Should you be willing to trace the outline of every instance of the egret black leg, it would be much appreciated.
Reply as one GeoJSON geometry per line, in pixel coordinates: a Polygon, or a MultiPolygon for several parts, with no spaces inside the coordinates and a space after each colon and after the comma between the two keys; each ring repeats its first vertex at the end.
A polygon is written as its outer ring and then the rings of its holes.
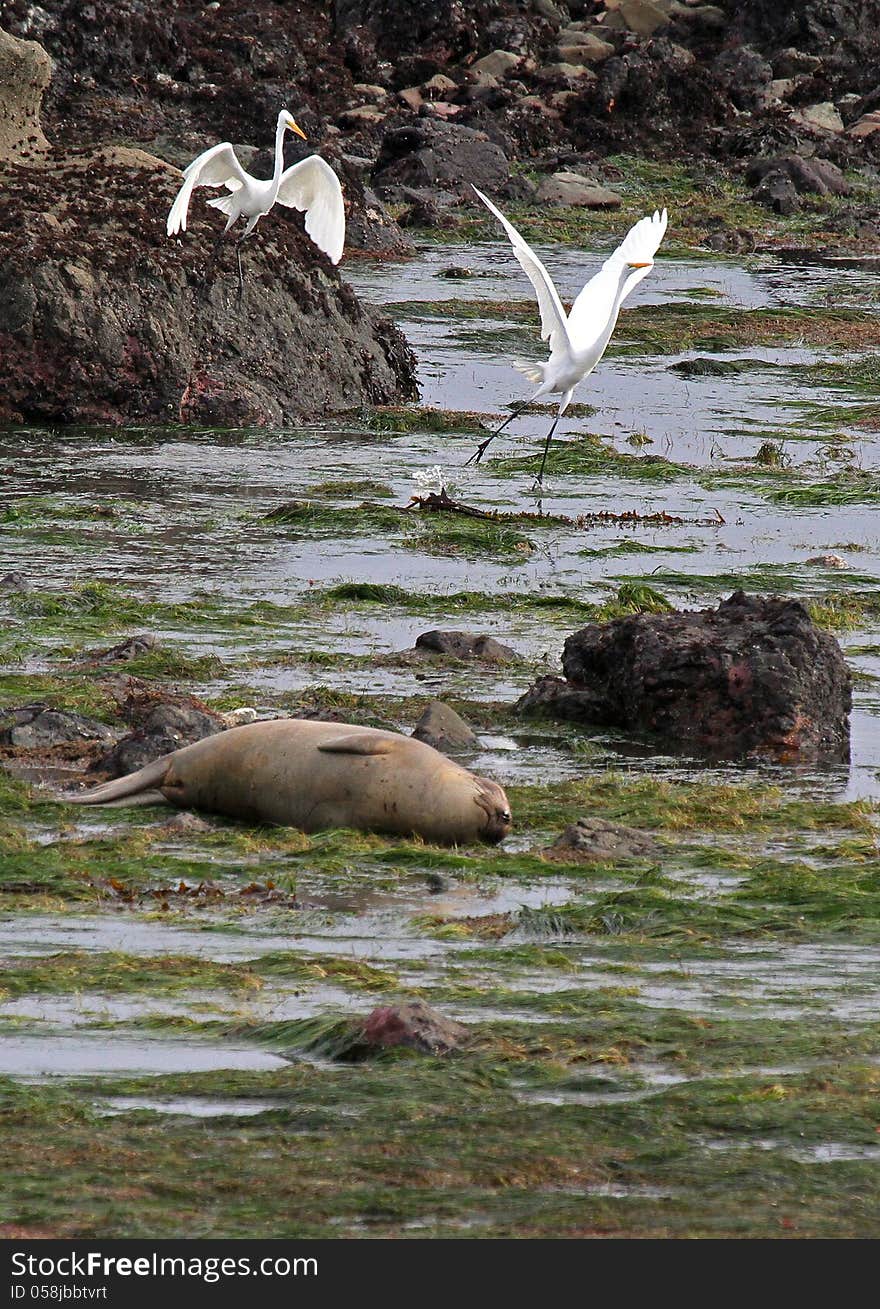
{"type": "Polygon", "coordinates": [[[474,453],[466,462],[465,466],[475,463],[479,463],[483,455],[491,442],[516,418],[526,409],[531,402],[530,401],[518,406],[500,426],[493,432],[479,445],[474,453]]]}
{"type": "Polygon", "coordinates": [[[236,242],[236,251],[239,283],[238,298],[239,305],[243,299],[244,291],[244,283],[241,259],[241,244],[245,238],[243,237],[236,242]]]}
{"type": "Polygon", "coordinates": [[[539,471],[533,487],[543,487],[543,477],[547,458],[552,438],[562,414],[559,412],[554,420],[546,438],[539,471]]]}

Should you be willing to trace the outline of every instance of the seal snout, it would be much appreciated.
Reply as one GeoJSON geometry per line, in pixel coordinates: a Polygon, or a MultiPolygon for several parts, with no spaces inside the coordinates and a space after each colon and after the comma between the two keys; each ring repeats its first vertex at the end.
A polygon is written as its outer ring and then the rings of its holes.
{"type": "Polygon", "coordinates": [[[485,811],[486,819],[480,834],[482,839],[493,844],[500,842],[508,835],[512,822],[512,817],[509,802],[503,789],[496,783],[487,778],[475,778],[478,787],[476,797],[477,804],[485,811]]]}

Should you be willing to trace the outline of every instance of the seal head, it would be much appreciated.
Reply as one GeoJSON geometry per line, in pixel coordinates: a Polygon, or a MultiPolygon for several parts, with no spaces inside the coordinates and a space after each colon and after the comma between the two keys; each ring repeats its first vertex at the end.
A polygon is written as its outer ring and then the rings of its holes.
{"type": "Polygon", "coordinates": [[[476,776],[477,788],[476,801],[486,814],[486,823],[481,833],[481,838],[492,844],[497,844],[509,834],[512,821],[510,806],[504,790],[492,780],[476,776]]]}

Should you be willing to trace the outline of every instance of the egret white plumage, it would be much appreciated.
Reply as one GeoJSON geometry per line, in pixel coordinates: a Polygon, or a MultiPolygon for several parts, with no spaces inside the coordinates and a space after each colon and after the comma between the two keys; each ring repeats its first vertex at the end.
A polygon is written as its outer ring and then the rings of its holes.
{"type": "Polygon", "coordinates": [[[283,139],[287,129],[306,140],[305,134],[286,109],[281,109],[277,118],[274,169],[271,179],[257,179],[244,170],[229,142],[220,143],[203,152],[184,169],[184,181],[173,203],[167,219],[167,235],[173,236],[186,230],[189,204],[194,188],[225,186],[230,194],[211,199],[206,202],[227,216],[225,235],[241,217],[246,220],[245,230],[236,243],[239,279],[239,296],[243,291],[240,245],[253,231],[260,218],[269,212],[276,203],[305,212],[305,232],[334,265],[342,256],[345,231],[345,213],[340,183],[336,172],[316,153],[283,170],[283,139]]]}
{"type": "Polygon", "coordinates": [[[474,186],[475,193],[501,223],[511,243],[515,255],[535,290],[540,311],[542,340],[549,340],[550,356],[546,363],[514,360],[513,365],[531,381],[540,384],[534,394],[514,411],[477,449],[469,461],[478,463],[494,438],[528,406],[546,395],[562,394],[558,412],[546,438],[536,485],[541,485],[551,440],[578,384],[592,372],[604,354],[616,324],[621,304],[653,267],[654,258],[667,228],[667,209],[637,221],[623,241],[579,293],[567,316],[557,290],[542,262],[514,226],[486,196],[474,186]]]}

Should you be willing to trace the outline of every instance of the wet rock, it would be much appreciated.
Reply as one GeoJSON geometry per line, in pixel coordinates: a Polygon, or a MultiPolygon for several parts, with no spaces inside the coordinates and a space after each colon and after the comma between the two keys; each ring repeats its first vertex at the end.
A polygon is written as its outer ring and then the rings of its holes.
{"type": "Polygon", "coordinates": [[[721,360],[699,356],[689,360],[684,360],[668,366],[668,370],[684,376],[723,376],[737,374],[754,366],[749,362],[745,363],[741,361],[721,360]]]}
{"type": "Polygon", "coordinates": [[[110,648],[90,650],[83,656],[90,662],[105,664],[120,662],[126,662],[157,648],[159,644],[158,639],[153,634],[145,633],[130,637],[110,648]]]}
{"type": "Polygon", "coordinates": [[[831,102],[823,102],[806,106],[792,112],[792,119],[795,123],[812,131],[825,133],[836,134],[844,131],[844,123],[835,105],[831,102]]]}
{"type": "Polygon", "coordinates": [[[376,1051],[401,1046],[406,1046],[431,1055],[445,1055],[459,1047],[468,1036],[468,1029],[463,1025],[446,1017],[420,999],[388,1006],[381,1006],[372,1011],[359,1026],[359,1037],[367,1051],[376,1051]]]}
{"type": "Polygon", "coordinates": [[[564,679],[544,678],[515,706],[520,713],[537,713],[656,735],[663,747],[696,751],[716,757],[767,757],[784,763],[814,759],[845,761],[849,758],[849,715],[851,707],[851,677],[837,641],[816,627],[800,601],[750,596],[738,591],[717,608],[694,612],[634,616],[586,627],[566,640],[563,658],[564,679]]]}
{"type": "Polygon", "coordinates": [[[595,80],[596,76],[592,69],[584,65],[571,63],[563,61],[549,64],[538,69],[535,74],[535,79],[540,82],[555,85],[566,83],[582,82],[588,80],[595,80]]]}
{"type": "Polygon", "coordinates": [[[602,186],[594,180],[573,172],[556,172],[541,182],[538,187],[537,198],[545,203],[595,209],[616,209],[622,204],[621,197],[616,193],[602,186]]]}
{"type": "Polygon", "coordinates": [[[446,99],[450,93],[455,93],[459,87],[455,80],[443,74],[437,73],[421,86],[422,95],[430,99],[446,99]]]}
{"type": "Polygon", "coordinates": [[[849,563],[843,558],[836,554],[831,553],[829,554],[821,555],[808,558],[805,562],[809,565],[820,566],[827,568],[846,569],[850,567],[849,563]]]}
{"type": "Polygon", "coordinates": [[[495,78],[502,78],[522,63],[522,57],[514,52],[502,50],[496,50],[476,61],[472,66],[472,71],[478,74],[485,74],[495,78]]]}
{"type": "Polygon", "coordinates": [[[422,634],[416,639],[415,648],[419,650],[446,655],[463,660],[478,660],[489,663],[504,664],[514,661],[518,656],[514,650],[489,636],[457,631],[435,630],[422,634]]]}
{"type": "Polygon", "coordinates": [[[871,136],[880,130],[880,111],[875,110],[862,115],[848,130],[848,136],[857,139],[863,139],[871,136]]]}
{"type": "Polygon", "coordinates": [[[44,704],[38,703],[13,708],[0,712],[0,743],[24,750],[47,750],[62,746],[91,746],[96,743],[108,744],[116,741],[118,734],[105,724],[76,713],[58,710],[44,704]]]}
{"type": "Polygon", "coordinates": [[[396,95],[399,101],[415,112],[418,112],[424,102],[424,98],[421,91],[418,87],[409,87],[401,89],[396,95]]]}
{"type": "Polygon", "coordinates": [[[385,188],[395,184],[419,188],[439,186],[470,194],[469,188],[471,183],[491,192],[503,186],[509,177],[509,165],[503,150],[483,132],[467,127],[421,118],[417,124],[389,130],[384,137],[374,173],[374,179],[381,194],[385,188]]]}
{"type": "Polygon", "coordinates": [[[594,862],[615,862],[622,859],[639,859],[656,858],[660,852],[660,848],[652,836],[644,831],[598,818],[579,818],[575,823],[566,828],[553,844],[542,852],[546,858],[561,861],[594,862]]]}
{"type": "Polygon", "coordinates": [[[16,594],[25,593],[32,589],[30,581],[25,574],[19,571],[12,571],[0,577],[0,592],[16,594]]]}
{"type": "Polygon", "coordinates": [[[615,48],[613,44],[590,33],[568,29],[560,33],[557,53],[560,59],[565,62],[589,64],[601,63],[614,54],[615,48]]]}
{"type": "Polygon", "coordinates": [[[43,94],[50,81],[52,70],[51,60],[46,52],[37,42],[20,40],[0,29],[0,97],[3,101],[0,116],[0,163],[32,162],[45,155],[50,147],[40,124],[40,106],[43,94]]]}
{"type": "Polygon", "coordinates": [[[752,200],[781,215],[790,215],[797,211],[799,207],[797,191],[790,177],[781,170],[767,172],[752,194],[752,200]]]}
{"type": "Polygon", "coordinates": [[[626,30],[634,32],[639,36],[647,38],[670,21],[670,5],[663,0],[654,3],[650,0],[606,0],[606,15],[605,26],[610,30],[626,30]]]}
{"type": "Polygon", "coordinates": [[[753,185],[760,182],[769,174],[781,174],[789,178],[798,193],[849,195],[851,188],[840,168],[829,160],[818,158],[807,158],[797,155],[784,155],[753,160],[746,169],[746,181],[753,185]]]}
{"type": "Polygon", "coordinates": [[[412,734],[417,739],[443,752],[474,748],[478,742],[476,735],[462,717],[449,706],[439,701],[433,701],[428,705],[418,721],[412,734]]]}

